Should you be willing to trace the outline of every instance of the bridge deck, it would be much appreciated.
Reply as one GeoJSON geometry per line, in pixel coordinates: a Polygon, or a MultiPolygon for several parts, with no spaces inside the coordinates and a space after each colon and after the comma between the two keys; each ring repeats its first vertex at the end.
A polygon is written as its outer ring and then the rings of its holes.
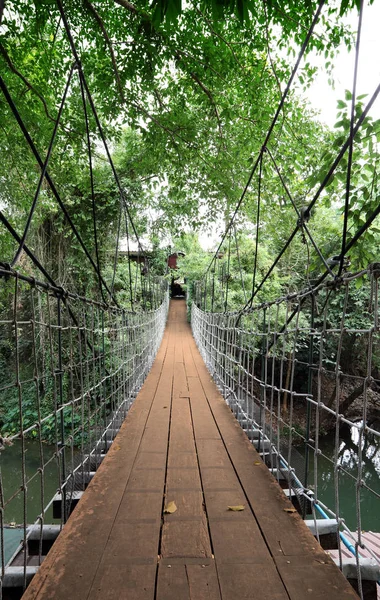
{"type": "Polygon", "coordinates": [[[239,426],[214,385],[196,347],[186,320],[185,302],[172,300],[164,339],[152,369],[126,420],[97,473],[45,561],[24,595],[25,600],[53,598],[57,600],[111,599],[142,600],[293,600],[318,599],[341,600],[358,598],[351,587],[308,531],[298,514],[285,512],[289,503],[239,426]],[[173,514],[163,514],[163,508],[172,500],[178,508],[173,514]],[[227,508],[232,505],[245,505],[244,512],[233,512],[227,508]]]}

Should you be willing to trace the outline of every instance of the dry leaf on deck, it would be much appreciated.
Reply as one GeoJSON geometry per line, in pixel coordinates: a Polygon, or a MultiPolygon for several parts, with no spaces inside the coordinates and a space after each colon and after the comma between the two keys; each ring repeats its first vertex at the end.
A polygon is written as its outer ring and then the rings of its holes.
{"type": "Polygon", "coordinates": [[[177,507],[174,501],[170,501],[165,507],[164,510],[164,514],[171,514],[177,511],[177,507]]]}
{"type": "Polygon", "coordinates": [[[244,505],[237,505],[235,506],[228,506],[228,510],[233,511],[237,511],[235,512],[242,511],[245,509],[244,505]]]}
{"type": "Polygon", "coordinates": [[[290,513],[294,513],[298,511],[294,508],[284,508],[283,510],[286,512],[290,513]]]}

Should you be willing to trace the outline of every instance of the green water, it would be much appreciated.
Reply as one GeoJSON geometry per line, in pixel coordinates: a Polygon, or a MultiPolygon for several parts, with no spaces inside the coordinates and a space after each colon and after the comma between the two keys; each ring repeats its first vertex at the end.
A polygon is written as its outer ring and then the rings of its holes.
{"type": "MultiPolygon", "coordinates": [[[[44,463],[50,461],[44,470],[44,497],[41,488],[41,476],[38,472],[40,465],[40,448],[38,442],[26,441],[25,469],[27,479],[31,479],[27,485],[26,495],[21,489],[22,483],[22,468],[21,443],[16,441],[13,446],[5,448],[0,454],[1,473],[5,505],[4,516],[4,524],[22,525],[24,516],[24,501],[26,505],[27,524],[33,524],[42,510],[42,501],[45,507],[59,487],[59,467],[54,457],[55,447],[43,444],[44,463]]],[[[368,435],[363,450],[364,463],[362,477],[365,483],[372,491],[362,487],[360,495],[360,505],[362,526],[364,530],[380,532],[380,441],[375,435],[368,435]]],[[[358,431],[353,428],[341,432],[339,448],[339,464],[344,468],[339,477],[339,491],[340,513],[349,528],[356,531],[356,514],[357,510],[355,491],[356,479],[358,475],[358,431]]],[[[321,438],[319,444],[322,454],[318,459],[317,480],[317,494],[321,501],[335,511],[334,472],[332,463],[329,459],[334,459],[335,436],[331,434],[321,438]]],[[[6,559],[11,556],[19,544],[22,534],[19,529],[7,528],[4,533],[6,559]]],[[[314,485],[314,467],[313,456],[310,456],[309,484],[314,485]]],[[[45,514],[45,523],[54,523],[51,506],[45,514]]]]}
{"type": "MultiPolygon", "coordinates": [[[[342,430],[339,441],[338,463],[342,468],[339,474],[339,498],[340,516],[345,519],[346,524],[352,531],[357,529],[357,519],[356,480],[359,476],[358,467],[359,436],[356,428],[342,430]]],[[[365,442],[362,446],[363,456],[363,464],[362,479],[367,487],[361,487],[360,492],[359,508],[360,508],[362,528],[367,531],[380,532],[380,441],[378,437],[367,433],[365,442]]],[[[319,445],[323,455],[318,457],[316,496],[327,506],[335,512],[336,505],[333,464],[335,444],[335,433],[320,438],[319,445]]],[[[314,461],[312,455],[309,464],[309,484],[313,487],[314,481],[314,461]]],[[[371,428],[376,429],[376,425],[371,428]]]]}
{"type": "MultiPolygon", "coordinates": [[[[38,471],[41,464],[39,442],[26,441],[25,466],[27,485],[26,493],[21,489],[23,484],[21,442],[16,440],[13,446],[7,447],[0,453],[0,464],[5,508],[4,513],[4,523],[23,524],[24,515],[24,501],[26,506],[26,520],[28,524],[33,523],[42,511],[42,503],[46,506],[49,501],[55,494],[59,487],[59,467],[54,457],[55,447],[43,444],[43,459],[45,464],[49,462],[44,469],[44,490],[41,489],[41,475],[38,471]]],[[[45,523],[52,523],[52,511],[50,507],[45,516],[45,523]]]]}
{"type": "MultiPolygon", "coordinates": [[[[26,508],[26,524],[33,524],[42,512],[42,507],[47,505],[59,488],[59,467],[55,458],[55,447],[43,444],[43,458],[44,464],[48,463],[44,469],[44,489],[42,490],[41,474],[38,470],[41,464],[40,449],[38,442],[26,441],[25,469],[27,484],[25,494],[22,488],[23,484],[21,442],[16,440],[12,446],[7,446],[0,454],[0,463],[2,484],[4,500],[4,522],[6,526],[4,533],[4,543],[5,563],[9,560],[16,550],[23,536],[23,531],[18,527],[24,523],[24,504],[26,508]]],[[[52,507],[45,512],[45,524],[57,522],[53,520],[52,507]]]]}

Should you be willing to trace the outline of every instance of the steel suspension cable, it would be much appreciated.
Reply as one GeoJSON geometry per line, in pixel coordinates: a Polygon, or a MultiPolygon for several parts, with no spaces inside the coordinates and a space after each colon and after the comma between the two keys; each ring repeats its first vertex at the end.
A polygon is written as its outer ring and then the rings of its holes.
{"type": "Polygon", "coordinates": [[[244,296],[244,300],[247,301],[247,297],[246,292],[244,280],[242,268],[240,257],[239,247],[238,242],[236,229],[236,225],[234,224],[233,228],[234,232],[235,245],[237,254],[238,265],[239,269],[242,287],[244,296]]]}
{"type": "MultiPolygon", "coordinates": [[[[75,299],[80,297],[76,294],[72,294],[68,293],[60,286],[54,280],[42,265],[34,254],[25,243],[24,246],[24,250],[37,268],[43,275],[52,287],[55,288],[55,293],[61,293],[63,297],[64,303],[66,300],[66,296],[71,297],[75,299]]],[[[0,222],[4,225],[15,240],[19,242],[21,241],[21,237],[19,236],[0,209],[0,222]]],[[[79,326],[78,321],[70,306],[66,306],[71,318],[76,326],[79,326]]],[[[10,265],[5,263],[0,263],[6,272],[10,270],[10,265]]],[[[18,278],[22,278],[22,274],[18,274],[18,278]]],[[[88,347],[92,350],[91,346],[88,347]]]]}
{"type": "MultiPolygon", "coordinates": [[[[94,240],[95,251],[98,273],[101,274],[100,260],[99,253],[97,232],[96,213],[94,182],[92,155],[90,132],[86,98],[81,72],[79,69],[79,78],[85,123],[87,144],[88,158],[90,177],[91,198],[93,222],[94,240]]],[[[99,279],[101,297],[106,304],[101,279],[99,279]]],[[[111,288],[111,298],[113,294],[113,285],[111,288]]]]}
{"type": "MultiPolygon", "coordinates": [[[[263,155],[264,149],[262,148],[260,156],[259,174],[258,181],[258,198],[257,202],[256,225],[255,255],[254,262],[252,285],[252,295],[253,297],[255,287],[257,266],[258,262],[258,254],[259,232],[260,217],[261,203],[261,193],[262,181],[263,159],[263,155]]],[[[247,305],[247,299],[246,302],[247,305]]]]}
{"type": "MultiPolygon", "coordinates": [[[[380,203],[363,225],[356,233],[355,235],[345,247],[344,250],[344,256],[351,249],[367,230],[375,219],[380,213],[380,203]]],[[[315,284],[313,285],[313,289],[316,289],[325,279],[330,272],[326,270],[319,278],[315,284]]],[[[287,318],[286,323],[280,331],[281,334],[285,329],[288,324],[292,321],[296,314],[296,310],[289,314],[291,315],[287,318]]],[[[306,296],[305,299],[301,300],[302,304],[306,299],[306,296]]],[[[245,306],[241,314],[244,312],[245,306]]]]}
{"type": "Polygon", "coordinates": [[[358,22],[358,28],[356,41],[354,73],[353,80],[351,104],[350,129],[348,158],[346,184],[344,212],[344,218],[340,262],[338,276],[340,276],[342,272],[344,264],[344,252],[346,244],[349,209],[352,165],[354,133],[354,126],[356,102],[356,94],[359,56],[360,52],[361,31],[362,27],[363,9],[363,0],[360,0],[360,4],[358,22]]]}
{"type": "MultiPolygon", "coordinates": [[[[97,267],[81,237],[66,208],[48,171],[45,172],[45,177],[60,207],[72,230],[80,245],[98,276],[109,293],[111,293],[105,281],[98,272],[97,267]]],[[[19,112],[10,95],[6,85],[0,74],[0,87],[11,109],[22,132],[28,144],[40,167],[42,169],[44,164],[40,155],[28,131],[27,130],[19,112]]],[[[16,241],[20,242],[22,238],[18,237],[16,241]]],[[[113,296],[113,300],[116,305],[118,304],[113,296]]]]}
{"type": "MultiPolygon", "coordinates": [[[[303,216],[308,215],[320,196],[348,148],[350,143],[350,138],[354,139],[361,126],[377,98],[380,92],[380,83],[376,88],[368,103],[359,117],[348,138],[342,146],[336,158],[307,208],[303,216]]],[[[243,308],[241,314],[249,306],[251,306],[256,293],[260,290],[281,258],[295,236],[299,226],[293,231],[282,249],[257,289],[243,308]]],[[[373,221],[380,212],[380,205],[367,220],[347,246],[345,252],[347,252],[368,228],[373,221]]],[[[328,270],[320,280],[321,282],[328,275],[328,270]]],[[[217,251],[219,250],[221,245],[224,241],[225,233],[217,251]]],[[[233,219],[238,212],[236,210],[233,219]]]]}
{"type": "Polygon", "coordinates": [[[83,82],[90,105],[100,134],[105,151],[113,173],[114,178],[121,196],[126,204],[126,208],[131,225],[138,244],[142,247],[139,236],[130,213],[129,208],[126,202],[123,189],[114,164],[102,126],[85,76],[82,69],[80,58],[75,45],[70,26],[65,13],[62,2],[61,0],[56,0],[66,32],[73,55],[83,75],[83,82]]]}
{"type": "Polygon", "coordinates": [[[214,309],[215,293],[215,286],[216,266],[216,259],[214,259],[214,265],[212,270],[211,271],[213,277],[212,281],[211,298],[211,311],[212,313],[214,309]]]}
{"type": "Polygon", "coordinates": [[[126,215],[125,216],[125,228],[127,240],[128,262],[129,285],[129,290],[131,309],[133,312],[133,280],[131,270],[130,249],[129,227],[128,224],[128,213],[127,208],[125,203],[124,203],[126,215]]]}
{"type": "Polygon", "coordinates": [[[306,232],[311,242],[319,257],[328,271],[331,276],[334,277],[334,275],[328,264],[324,258],[315,241],[312,236],[311,232],[307,226],[305,221],[308,220],[308,215],[305,220],[304,215],[300,213],[291,194],[282,174],[273,155],[269,149],[266,149],[273,163],[275,169],[278,175],[282,185],[287,195],[290,200],[293,207],[297,214],[299,227],[306,232]]]}
{"type": "Polygon", "coordinates": [[[231,228],[229,233],[228,250],[227,268],[226,277],[226,287],[225,304],[224,308],[225,308],[224,312],[227,312],[228,308],[228,296],[229,290],[230,270],[231,249],[231,228]]]}
{"type": "MultiPolygon", "coordinates": [[[[128,218],[126,220],[126,227],[128,251],[128,261],[130,260],[129,253],[129,236],[128,219],[129,219],[139,247],[141,242],[128,207],[120,181],[104,134],[94,102],[83,71],[81,61],[75,45],[74,39],[72,35],[70,26],[65,13],[61,0],[57,0],[58,7],[66,32],[73,55],[77,63],[81,78],[97,125],[110,166],[120,194],[120,208],[118,226],[117,243],[117,247],[115,251],[115,257],[112,281],[112,292],[113,294],[117,263],[118,251],[122,214],[122,205],[124,205],[128,218]]],[[[132,289],[132,278],[130,264],[129,265],[129,282],[131,302],[131,310],[133,310],[132,289]]]]}
{"type": "MultiPolygon", "coordinates": [[[[319,17],[326,0],[320,0],[318,7],[304,41],[299,52],[296,62],[292,70],[292,72],[282,96],[263,143],[262,147],[266,147],[268,143],[290,90],[292,84],[315,27],[319,19],[319,17]]],[[[254,175],[260,162],[260,157],[262,152],[261,148],[260,153],[255,162],[252,169],[247,182],[245,186],[229,223],[224,233],[214,256],[217,255],[227,235],[229,230],[237,215],[245,197],[254,175]]],[[[211,262],[206,271],[207,273],[211,266],[211,262]]]]}
{"type": "Polygon", "coordinates": [[[54,126],[47,153],[41,172],[39,180],[32,204],[29,212],[25,228],[18,248],[15,255],[10,264],[13,268],[17,263],[22,253],[32,220],[39,196],[49,163],[53,147],[58,130],[66,99],[75,66],[75,64],[71,66],[60,105],[56,121],[54,126]]]}
{"type": "MultiPolygon", "coordinates": [[[[112,293],[114,293],[114,289],[116,273],[118,261],[120,236],[121,226],[122,219],[123,205],[120,198],[119,206],[117,226],[117,232],[115,249],[114,258],[113,270],[111,288],[112,293]]],[[[129,260],[129,255],[128,258],[129,260]]]]}
{"type": "MultiPolygon", "coordinates": [[[[129,218],[138,246],[142,249],[141,243],[124,194],[119,177],[114,164],[94,102],[83,71],[79,55],[77,51],[68,20],[61,0],[56,0],[73,55],[78,65],[86,92],[103,144],[116,183],[120,194],[121,204],[124,203],[125,208],[128,218],[126,224],[128,251],[129,253],[129,241],[128,224],[127,222],[129,218]]],[[[115,258],[113,275],[112,294],[115,277],[117,264],[118,248],[115,251],[115,258]]],[[[117,240],[118,247],[119,241],[122,213],[122,208],[120,208],[117,240]]],[[[131,288],[131,274],[129,266],[130,290],[131,288]]],[[[131,309],[133,309],[133,304],[131,299],[131,309]]]]}
{"type": "MultiPolygon", "coordinates": [[[[348,137],[342,147],[324,179],[304,213],[304,217],[308,215],[320,196],[348,148],[350,137],[348,137]]],[[[242,313],[250,305],[257,292],[261,289],[264,284],[295,236],[298,230],[298,225],[293,231],[282,249],[257,289],[253,296],[243,308],[242,313]]],[[[356,123],[353,129],[353,138],[354,138],[377,98],[380,92],[380,83],[376,88],[371,98],[356,123]]],[[[380,213],[380,204],[346,247],[345,254],[354,245],[361,236],[369,227],[373,221],[380,213]]],[[[324,280],[328,273],[327,270],[319,282],[324,280]]]]}
{"type": "MultiPolygon", "coordinates": [[[[313,198],[309,204],[307,209],[307,213],[309,213],[319,198],[319,197],[329,181],[334,172],[348,148],[350,143],[351,136],[350,134],[342,146],[336,158],[332,164],[329,170],[313,198]]],[[[353,139],[354,139],[364,121],[376,100],[380,92],[380,83],[379,83],[369,101],[360,116],[359,116],[355,125],[353,128],[353,139]]]]}

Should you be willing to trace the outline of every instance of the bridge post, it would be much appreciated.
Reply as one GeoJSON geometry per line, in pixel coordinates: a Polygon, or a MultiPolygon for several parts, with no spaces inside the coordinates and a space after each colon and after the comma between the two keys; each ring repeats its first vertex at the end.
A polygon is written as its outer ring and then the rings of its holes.
{"type": "MultiPolygon", "coordinates": [[[[264,401],[266,397],[266,389],[264,383],[266,384],[266,362],[267,340],[267,336],[265,336],[266,328],[266,308],[263,309],[262,339],[261,350],[261,380],[262,384],[260,390],[260,399],[259,418],[259,422],[263,436],[265,432],[265,411],[263,411],[264,401]]],[[[260,435],[258,447],[258,453],[261,449],[261,437],[260,435]]]]}
{"type": "MultiPolygon", "coordinates": [[[[310,326],[309,349],[309,358],[307,391],[308,395],[312,395],[313,379],[313,365],[314,343],[314,318],[315,298],[313,293],[311,296],[311,317],[310,326]]],[[[305,453],[304,486],[306,489],[308,486],[309,462],[309,446],[311,423],[311,406],[309,401],[307,398],[306,415],[305,447],[305,453]]],[[[304,503],[302,516],[304,520],[306,516],[306,506],[304,503]]]]}
{"type": "MultiPolygon", "coordinates": [[[[61,448],[59,449],[60,455],[60,472],[61,482],[60,480],[61,489],[66,479],[65,440],[65,434],[64,411],[63,406],[64,402],[63,385],[63,373],[62,350],[62,297],[60,293],[57,297],[57,314],[58,336],[58,369],[56,372],[58,379],[58,393],[59,397],[58,404],[58,408],[61,408],[60,415],[60,435],[61,439],[60,444],[61,448]]],[[[62,490],[62,514],[63,522],[66,522],[67,518],[66,495],[66,486],[64,486],[62,490]]]]}

